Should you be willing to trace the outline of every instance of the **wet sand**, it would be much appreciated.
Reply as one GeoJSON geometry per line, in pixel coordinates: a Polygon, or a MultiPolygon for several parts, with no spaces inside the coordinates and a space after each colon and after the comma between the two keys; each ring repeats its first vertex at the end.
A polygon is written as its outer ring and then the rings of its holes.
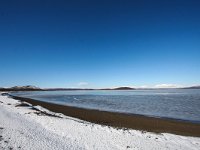
{"type": "Polygon", "coordinates": [[[179,120],[160,118],[149,117],[141,115],[126,114],[120,113],[111,112],[94,110],[81,108],[74,107],[70,106],[55,104],[44,102],[28,98],[24,98],[15,96],[11,96],[12,98],[30,103],[33,105],[39,105],[54,112],[61,113],[65,114],[65,115],[81,119],[87,121],[99,124],[105,125],[122,128],[130,128],[140,130],[148,131],[158,133],[171,133],[180,135],[191,136],[195,136],[200,137],[200,124],[196,123],[187,122],[179,120]]]}

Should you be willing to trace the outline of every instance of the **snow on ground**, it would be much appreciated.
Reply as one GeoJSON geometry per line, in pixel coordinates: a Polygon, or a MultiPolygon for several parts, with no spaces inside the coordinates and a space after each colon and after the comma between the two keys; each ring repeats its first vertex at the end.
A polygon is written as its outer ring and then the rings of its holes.
{"type": "Polygon", "coordinates": [[[13,99],[6,96],[0,96],[0,149],[16,149],[25,150],[29,149],[31,150],[62,149],[84,149],[93,150],[97,149],[101,150],[112,149],[117,149],[121,150],[125,149],[144,150],[161,150],[168,149],[173,150],[177,149],[188,150],[200,150],[200,138],[194,137],[189,137],[170,134],[165,133],[159,134],[141,131],[125,129],[119,129],[106,126],[99,125],[62,115],[63,114],[55,113],[51,112],[39,106],[34,107],[27,103],[23,103],[23,107],[21,102],[13,99]]]}

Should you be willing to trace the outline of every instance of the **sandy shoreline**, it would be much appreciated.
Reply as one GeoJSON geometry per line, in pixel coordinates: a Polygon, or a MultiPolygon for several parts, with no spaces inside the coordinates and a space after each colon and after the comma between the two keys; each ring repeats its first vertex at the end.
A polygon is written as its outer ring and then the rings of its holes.
{"type": "Polygon", "coordinates": [[[59,113],[63,113],[65,115],[73,117],[87,121],[94,123],[112,126],[115,127],[131,128],[132,129],[142,130],[159,133],[171,133],[180,135],[193,136],[200,137],[200,124],[175,120],[166,119],[162,118],[158,118],[148,117],[140,115],[131,115],[119,113],[110,112],[94,110],[80,108],[49,103],[35,100],[27,98],[18,97],[16,96],[12,96],[12,98],[30,103],[33,105],[39,105],[51,111],[59,113]]]}

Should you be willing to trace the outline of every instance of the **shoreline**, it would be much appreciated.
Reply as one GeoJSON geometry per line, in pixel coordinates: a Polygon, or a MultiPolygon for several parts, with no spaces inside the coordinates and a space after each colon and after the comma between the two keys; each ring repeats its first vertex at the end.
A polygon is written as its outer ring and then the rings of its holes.
{"type": "Polygon", "coordinates": [[[199,150],[200,141],[200,137],[182,136],[173,134],[165,133],[158,134],[151,132],[147,132],[143,131],[124,128],[114,128],[110,126],[106,126],[92,123],[64,115],[60,113],[55,113],[43,107],[39,106],[33,106],[32,104],[22,101],[14,99],[5,94],[0,95],[0,149],[32,149],[36,150],[40,149],[44,149],[48,150],[53,149],[86,149],[84,150],[97,149],[107,150],[114,149],[123,149],[148,150],[150,149],[175,150],[179,149],[180,150],[190,149],[199,150]]]}
{"type": "Polygon", "coordinates": [[[132,114],[127,114],[115,112],[102,111],[90,109],[81,108],[70,106],[45,102],[28,98],[26,98],[15,96],[10,95],[12,98],[18,100],[27,102],[33,105],[38,105],[43,107],[49,110],[57,113],[61,113],[65,115],[83,120],[94,123],[98,123],[97,124],[110,126],[118,128],[127,128],[139,130],[144,130],[149,132],[162,133],[170,133],[187,136],[191,136],[200,137],[200,124],[179,120],[164,118],[158,118],[140,115],[132,114]]]}

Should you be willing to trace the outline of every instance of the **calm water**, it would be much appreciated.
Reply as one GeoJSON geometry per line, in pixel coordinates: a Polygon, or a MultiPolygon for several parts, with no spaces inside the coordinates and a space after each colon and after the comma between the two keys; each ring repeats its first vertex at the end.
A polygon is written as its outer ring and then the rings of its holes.
{"type": "Polygon", "coordinates": [[[23,97],[32,98],[38,100],[54,103],[79,107],[84,108],[103,110],[110,111],[127,113],[144,115],[158,117],[162,117],[178,119],[186,120],[200,123],[200,89],[164,89],[162,90],[139,90],[117,91],[106,91],[102,90],[84,91],[53,91],[31,92],[18,92],[13,94],[23,97]]]}

